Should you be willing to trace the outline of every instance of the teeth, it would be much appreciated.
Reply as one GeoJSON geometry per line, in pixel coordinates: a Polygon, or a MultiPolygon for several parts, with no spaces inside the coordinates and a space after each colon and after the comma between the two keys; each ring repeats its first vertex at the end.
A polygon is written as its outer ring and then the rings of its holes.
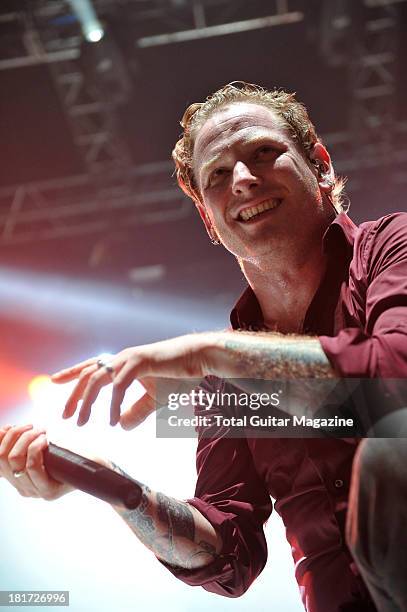
{"type": "Polygon", "coordinates": [[[266,210],[269,210],[275,208],[280,204],[280,200],[276,199],[272,199],[262,203],[257,206],[254,206],[241,211],[239,216],[242,220],[247,221],[257,215],[266,210]]]}

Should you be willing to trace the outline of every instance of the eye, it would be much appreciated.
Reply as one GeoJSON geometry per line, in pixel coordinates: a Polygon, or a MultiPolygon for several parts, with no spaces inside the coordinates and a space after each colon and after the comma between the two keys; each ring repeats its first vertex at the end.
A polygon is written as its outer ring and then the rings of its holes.
{"type": "Polygon", "coordinates": [[[278,152],[273,146],[269,145],[264,145],[262,146],[256,150],[255,155],[255,159],[260,161],[272,159],[278,154],[278,152]]]}
{"type": "Polygon", "coordinates": [[[211,185],[215,185],[221,182],[225,176],[229,173],[228,169],[224,167],[219,167],[214,170],[210,175],[208,183],[211,187],[211,185]]]}

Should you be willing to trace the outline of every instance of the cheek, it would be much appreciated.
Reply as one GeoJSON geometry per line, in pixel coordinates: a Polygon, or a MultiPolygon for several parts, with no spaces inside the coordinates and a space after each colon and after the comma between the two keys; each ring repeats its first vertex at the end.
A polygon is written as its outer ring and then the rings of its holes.
{"type": "Polygon", "coordinates": [[[217,197],[212,197],[207,196],[204,201],[205,203],[205,207],[207,214],[211,221],[218,220],[223,218],[223,214],[222,212],[224,207],[222,198],[219,197],[219,194],[217,194],[217,197]]]}
{"type": "Polygon", "coordinates": [[[301,160],[291,154],[286,153],[279,156],[275,161],[274,168],[282,172],[293,174],[300,175],[302,174],[303,164],[301,160]]]}
{"type": "Polygon", "coordinates": [[[271,174],[275,176],[276,179],[284,180],[284,182],[291,182],[296,179],[300,176],[300,168],[297,160],[288,155],[283,154],[278,157],[275,161],[271,169],[271,174]]]}
{"type": "MultiPolygon", "coordinates": [[[[295,183],[299,188],[302,184],[302,188],[308,191],[314,191],[318,189],[318,182],[315,176],[305,163],[303,159],[291,158],[281,160],[281,164],[278,167],[282,175],[284,175],[287,180],[291,181],[293,188],[295,183]]],[[[277,161],[276,163],[276,170],[277,168],[277,161]]]]}

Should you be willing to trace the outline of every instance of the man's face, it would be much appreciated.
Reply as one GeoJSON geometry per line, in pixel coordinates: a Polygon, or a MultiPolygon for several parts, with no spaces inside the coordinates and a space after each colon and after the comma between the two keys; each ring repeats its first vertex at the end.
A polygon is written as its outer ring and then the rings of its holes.
{"type": "Polygon", "coordinates": [[[255,260],[263,256],[283,255],[287,249],[306,250],[308,242],[320,240],[323,230],[327,225],[328,212],[322,198],[315,172],[278,117],[272,110],[257,104],[238,102],[222,108],[209,118],[200,129],[196,137],[193,159],[194,174],[201,196],[204,208],[218,236],[227,249],[242,260],[255,260]]]}

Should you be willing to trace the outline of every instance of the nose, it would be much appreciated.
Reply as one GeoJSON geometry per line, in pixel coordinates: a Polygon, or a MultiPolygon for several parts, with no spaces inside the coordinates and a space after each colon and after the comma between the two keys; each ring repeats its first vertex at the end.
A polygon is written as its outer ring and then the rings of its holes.
{"type": "Polygon", "coordinates": [[[252,173],[251,169],[242,161],[237,161],[234,166],[233,170],[232,179],[232,191],[234,195],[250,195],[253,190],[260,184],[260,179],[252,173]]]}

